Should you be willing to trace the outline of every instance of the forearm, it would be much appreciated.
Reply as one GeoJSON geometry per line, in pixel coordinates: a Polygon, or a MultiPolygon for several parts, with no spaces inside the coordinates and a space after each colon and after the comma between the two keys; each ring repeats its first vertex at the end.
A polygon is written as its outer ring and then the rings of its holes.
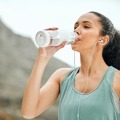
{"type": "Polygon", "coordinates": [[[41,81],[43,74],[45,68],[49,60],[47,57],[40,56],[39,52],[35,62],[34,66],[29,79],[26,86],[24,93],[22,105],[21,111],[24,117],[24,115],[33,115],[36,109],[40,98],[39,99],[40,91],[40,87],[41,81]]]}
{"type": "MultiPolygon", "coordinates": [[[[41,81],[43,74],[45,68],[47,64],[50,59],[57,51],[65,46],[66,42],[63,42],[61,45],[53,47],[54,46],[49,46],[45,48],[39,48],[38,54],[32,71],[29,79],[27,83],[27,85],[24,93],[22,105],[21,111],[22,115],[26,117],[26,115],[31,117],[31,118],[35,116],[36,112],[38,112],[37,109],[38,104],[40,105],[42,98],[40,98],[40,87],[41,81]]],[[[48,101],[49,103],[49,100],[48,101]]]]}

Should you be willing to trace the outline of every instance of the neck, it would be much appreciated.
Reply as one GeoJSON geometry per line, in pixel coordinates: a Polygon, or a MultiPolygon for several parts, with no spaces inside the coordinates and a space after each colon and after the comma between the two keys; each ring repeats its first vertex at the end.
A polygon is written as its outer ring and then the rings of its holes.
{"type": "Polygon", "coordinates": [[[81,62],[81,67],[80,71],[83,75],[87,76],[86,75],[90,76],[96,74],[100,71],[105,71],[108,67],[104,61],[102,56],[102,52],[100,51],[96,51],[95,49],[94,55],[93,53],[92,55],[90,51],[88,55],[88,51],[87,54],[83,53],[85,54],[81,54],[80,58],[81,62]]]}

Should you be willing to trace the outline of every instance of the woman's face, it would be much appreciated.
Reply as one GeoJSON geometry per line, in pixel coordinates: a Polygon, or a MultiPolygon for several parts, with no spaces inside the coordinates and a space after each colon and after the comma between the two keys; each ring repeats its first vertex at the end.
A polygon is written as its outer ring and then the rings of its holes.
{"type": "Polygon", "coordinates": [[[92,13],[88,13],[83,15],[82,15],[75,24],[74,27],[75,32],[78,34],[77,38],[73,44],[72,43],[72,48],[73,50],[81,52],[83,50],[87,50],[92,49],[95,45],[96,42],[101,38],[100,33],[101,28],[102,30],[100,22],[98,21],[99,19],[97,16],[92,13]]]}

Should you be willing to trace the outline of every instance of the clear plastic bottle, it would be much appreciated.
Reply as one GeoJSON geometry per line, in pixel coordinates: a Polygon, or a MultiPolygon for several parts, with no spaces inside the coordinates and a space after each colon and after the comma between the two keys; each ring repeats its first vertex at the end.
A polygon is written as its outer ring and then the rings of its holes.
{"type": "Polygon", "coordinates": [[[36,34],[35,38],[36,44],[40,47],[55,46],[56,46],[60,45],[63,41],[67,41],[66,45],[67,44],[70,44],[74,41],[77,36],[77,34],[73,31],[59,30],[40,30],[42,31],[38,31],[36,34]]]}

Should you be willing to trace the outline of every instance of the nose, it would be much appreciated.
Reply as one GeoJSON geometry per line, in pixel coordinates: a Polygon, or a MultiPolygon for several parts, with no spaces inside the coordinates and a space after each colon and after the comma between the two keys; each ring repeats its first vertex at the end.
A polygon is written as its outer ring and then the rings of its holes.
{"type": "Polygon", "coordinates": [[[78,26],[74,31],[78,34],[76,35],[80,35],[80,30],[78,26]]]}
{"type": "Polygon", "coordinates": [[[78,35],[80,35],[80,33],[75,31],[77,34],[78,35]]]}

